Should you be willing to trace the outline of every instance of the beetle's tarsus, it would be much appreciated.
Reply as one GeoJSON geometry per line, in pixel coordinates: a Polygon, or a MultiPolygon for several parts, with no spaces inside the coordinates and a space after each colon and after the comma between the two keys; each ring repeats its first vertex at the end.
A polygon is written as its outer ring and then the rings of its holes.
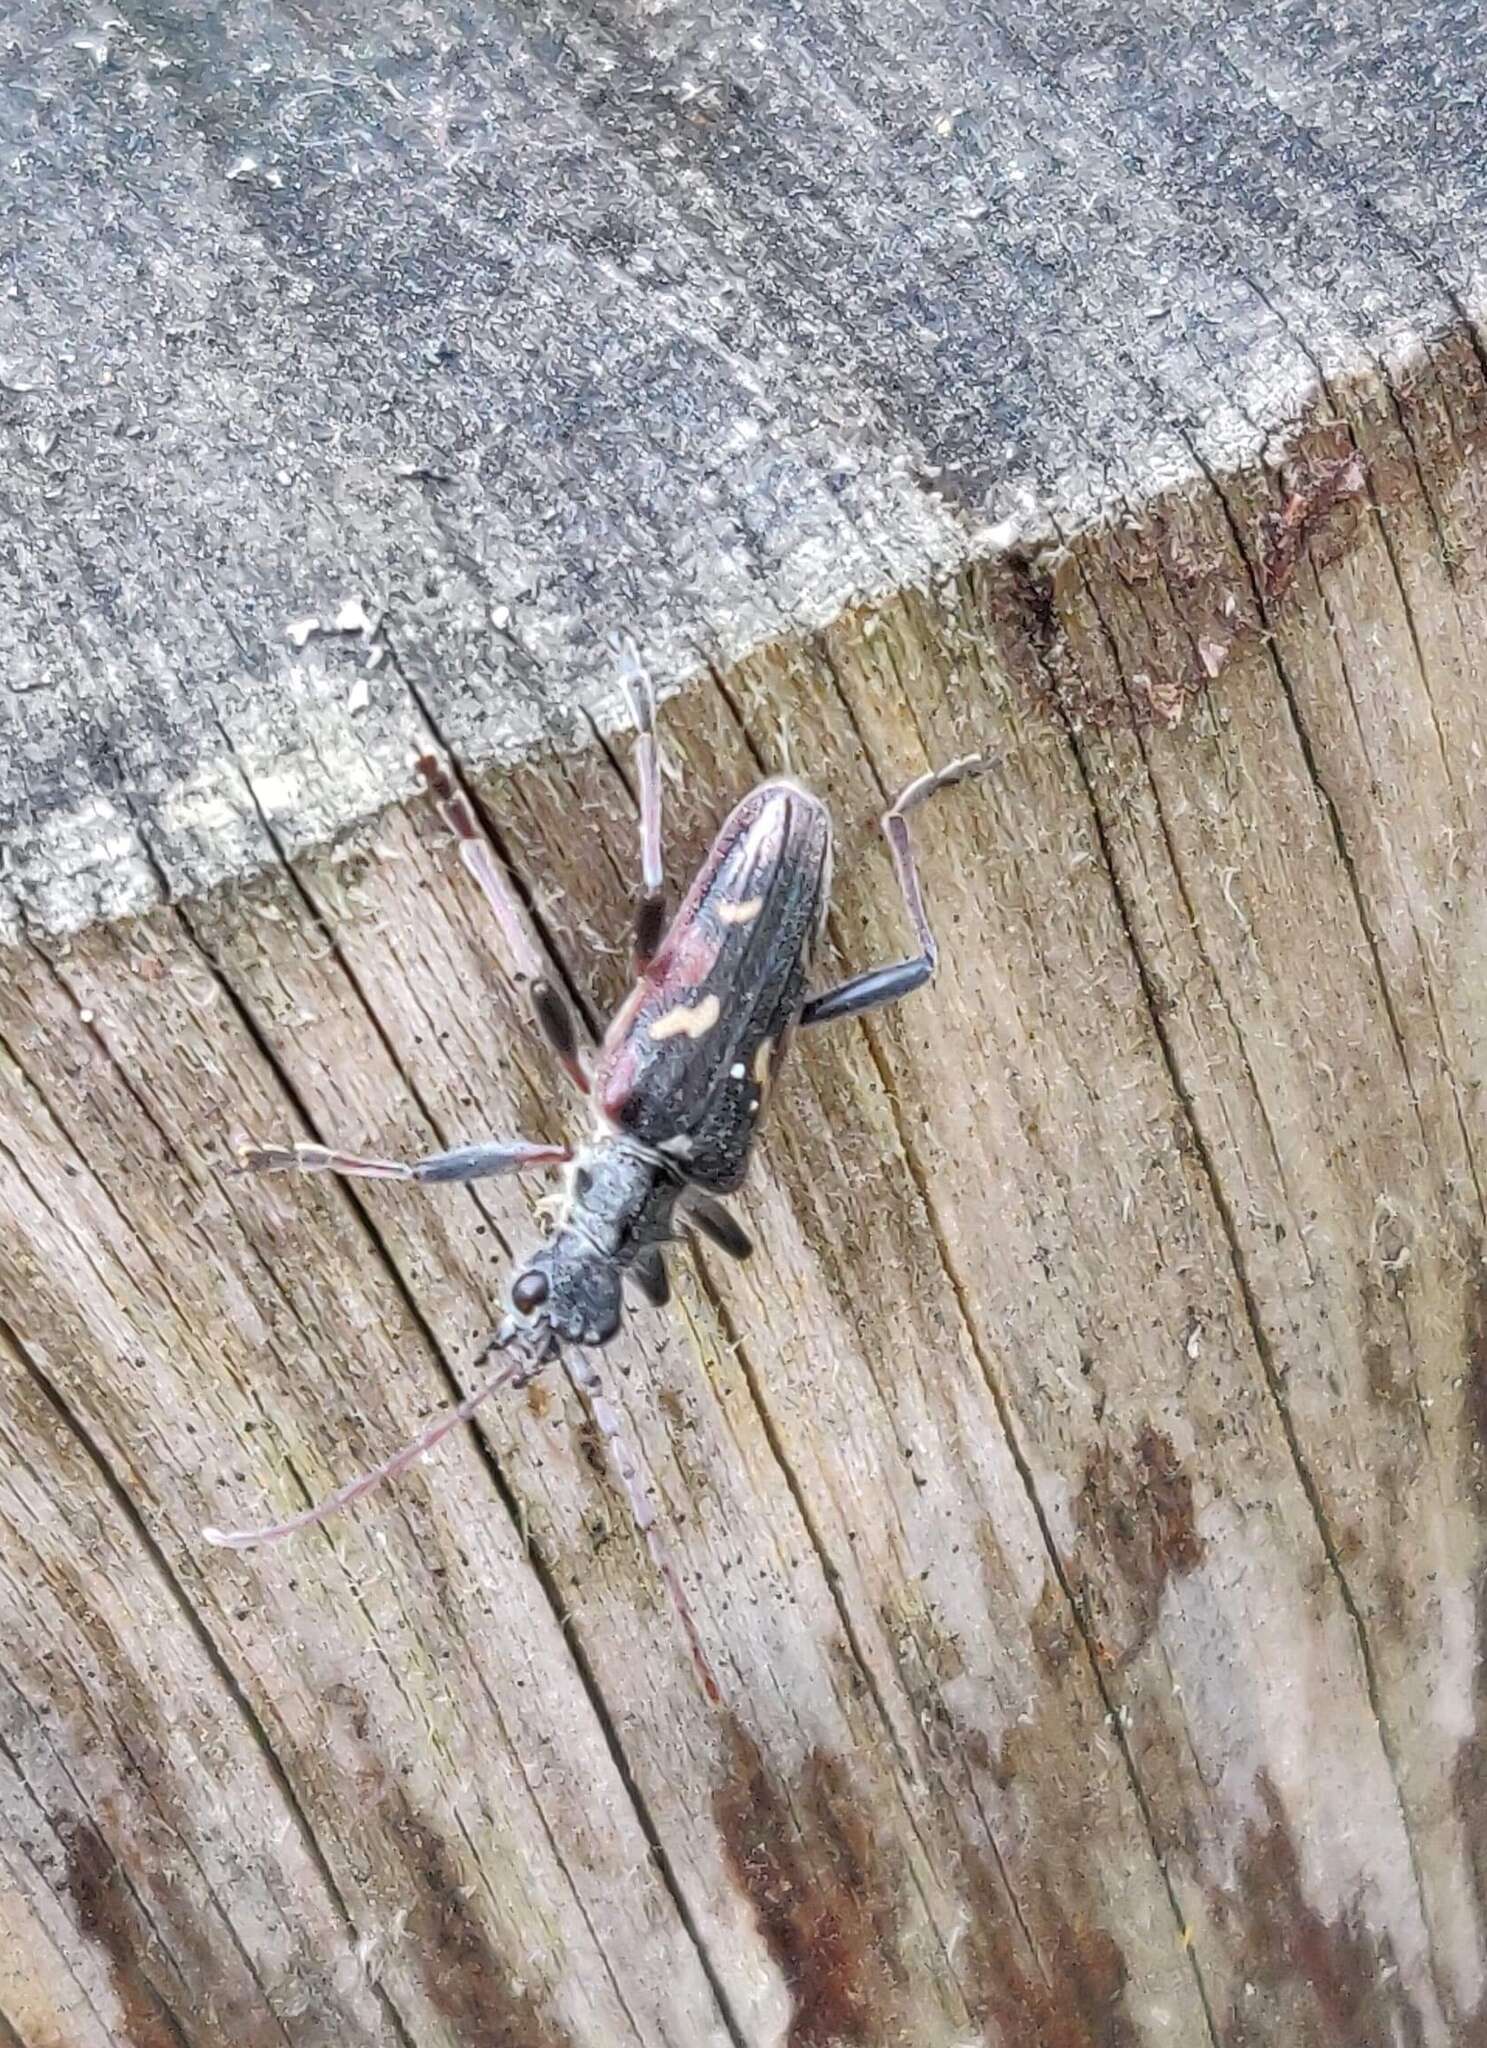
{"type": "Polygon", "coordinates": [[[886,832],[889,819],[901,819],[930,796],[961,781],[974,778],[989,771],[995,765],[992,755],[968,755],[930,771],[911,781],[900,793],[883,817],[882,826],[886,832]]]}
{"type": "Polygon", "coordinates": [[[852,1018],[898,1000],[928,983],[938,964],[938,947],[926,913],[907,820],[910,812],[935,793],[991,769],[992,757],[970,754],[910,781],[882,817],[881,829],[893,861],[904,904],[920,948],[917,956],[856,975],[805,1002],[800,1019],[803,1026],[852,1018]]]}

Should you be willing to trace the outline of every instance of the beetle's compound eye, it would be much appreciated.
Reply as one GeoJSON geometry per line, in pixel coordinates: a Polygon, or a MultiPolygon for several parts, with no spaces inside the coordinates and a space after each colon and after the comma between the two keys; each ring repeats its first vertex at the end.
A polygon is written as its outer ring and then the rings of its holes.
{"type": "Polygon", "coordinates": [[[514,1283],[511,1292],[512,1305],[519,1314],[531,1315],[546,1302],[550,1289],[549,1277],[539,1268],[533,1268],[520,1275],[514,1283]]]}

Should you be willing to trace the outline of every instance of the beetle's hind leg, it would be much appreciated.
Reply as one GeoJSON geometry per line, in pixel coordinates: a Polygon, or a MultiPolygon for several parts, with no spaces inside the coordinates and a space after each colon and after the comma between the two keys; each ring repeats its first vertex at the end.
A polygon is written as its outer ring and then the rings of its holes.
{"type": "Polygon", "coordinates": [[[657,1308],[666,1307],[671,1297],[671,1283],[664,1255],[659,1247],[649,1247],[634,1258],[630,1268],[630,1277],[645,1300],[657,1308]]]}
{"type": "Polygon", "coordinates": [[[661,938],[665,913],[665,884],[662,845],[662,798],[659,756],[655,732],[655,699],[653,685],[633,640],[617,635],[609,643],[619,665],[619,680],[625,692],[636,727],[635,756],[641,838],[641,892],[635,909],[634,956],[637,973],[643,973],[652,959],[661,938]]]}
{"type": "Polygon", "coordinates": [[[937,791],[984,771],[990,764],[985,756],[966,756],[916,779],[903,790],[881,821],[905,904],[921,950],[915,957],[855,975],[834,988],[807,1000],[801,1014],[801,1024],[816,1024],[853,1017],[912,993],[931,979],[938,961],[937,944],[926,913],[908,827],[908,813],[937,791]]]}
{"type": "Polygon", "coordinates": [[[288,1171],[428,1183],[460,1183],[566,1163],[573,1157],[569,1147],[522,1140],[474,1143],[408,1162],[361,1156],[317,1144],[278,1146],[244,1145],[237,1148],[235,1172],[243,1174],[288,1171]]]}
{"type": "Polygon", "coordinates": [[[546,964],[530,936],[522,906],[478,824],[469,803],[435,755],[419,757],[417,772],[439,805],[458,842],[461,860],[483,891],[499,925],[509,953],[513,974],[527,995],[540,1030],[575,1086],[586,1095],[590,1089],[589,1077],[580,1053],[577,1027],[569,1004],[552,980],[546,964]]]}

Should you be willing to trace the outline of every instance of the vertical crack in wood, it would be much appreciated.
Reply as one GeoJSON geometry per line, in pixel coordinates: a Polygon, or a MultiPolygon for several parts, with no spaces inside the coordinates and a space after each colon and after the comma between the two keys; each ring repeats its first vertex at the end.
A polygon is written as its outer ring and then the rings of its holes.
{"type": "MultiPolygon", "coordinates": [[[[658,1833],[589,1660],[567,1624],[565,1606],[552,1569],[530,1537],[518,1501],[483,1430],[477,1425],[470,1433],[474,1448],[516,1532],[585,1692],[618,1777],[684,1932],[696,1951],[723,2026],[735,2048],[749,2048],[658,1833]]],[[[322,1138],[309,1108],[247,1004],[179,904],[173,914],[285,1098],[314,1139],[322,1138]]],[[[451,1362],[354,1184],[342,1184],[339,1194],[360,1225],[451,1392],[464,1393],[451,1362]]],[[[170,891],[138,817],[135,829],[168,902],[170,891]]],[[[401,2030],[403,2024],[380,1985],[376,1991],[401,2030]]],[[[336,1903],[353,1934],[355,1929],[343,1897],[336,1892],[336,1903]]],[[[612,1979],[615,1968],[604,1944],[597,1946],[612,1979]]],[[[287,1789],[288,1777],[275,1757],[275,1774],[287,1789]]],[[[267,1732],[255,1718],[255,1727],[269,1755],[267,1732]]],[[[329,1865],[316,1842],[317,1860],[329,1878],[329,1865]]],[[[215,1666],[228,1672],[226,1662],[214,1651],[215,1666]]],[[[623,2010],[627,2003],[615,1985],[616,1996],[623,2010]]],[[[266,833],[270,845],[278,855],[277,841],[266,833]]],[[[307,1830],[309,1818],[296,1808],[307,1830]]],[[[570,1885],[573,1877],[559,1858],[570,1885]]],[[[195,1617],[206,1641],[205,1624],[195,1617]]],[[[239,1686],[236,1696],[248,1705],[239,1686]]],[[[303,894],[297,876],[292,883],[303,894]]]]}
{"type": "MultiPolygon", "coordinates": [[[[1256,283],[1251,287],[1308,364],[1337,424],[1344,429],[1362,467],[1363,485],[1396,590],[1447,784],[1454,786],[1451,757],[1441,728],[1420,633],[1385,507],[1378,503],[1353,425],[1317,355],[1256,283]]],[[[1335,802],[1323,783],[1295,693],[1272,635],[1265,638],[1312,781],[1326,807],[1334,841],[1354,895],[1355,905],[1405,1072],[1423,1144],[1431,1150],[1383,962],[1335,802]]],[[[1435,983],[1412,903],[1406,898],[1422,979],[1428,998],[1444,1073],[1450,1086],[1458,1131],[1483,1220],[1487,1222],[1487,1195],[1444,1034],[1435,983]]],[[[1386,363],[1376,358],[1375,368],[1381,388],[1387,393],[1414,463],[1419,499],[1427,506],[1455,601],[1455,584],[1436,507],[1426,486],[1424,472],[1386,363]]],[[[1183,435],[1184,442],[1218,502],[1251,589],[1259,620],[1264,621],[1267,607],[1225,493],[1189,438],[1183,435]]],[[[1314,561],[1312,571],[1318,597],[1327,617],[1341,675],[1358,732],[1360,749],[1367,755],[1363,724],[1334,608],[1314,561]]],[[[1487,357],[1473,335],[1474,353],[1487,379],[1487,357]]]]}
{"type": "MultiPolygon", "coordinates": [[[[1430,1974],[1439,1994],[1440,1974],[1413,1820],[1404,1796],[1398,1754],[1384,1712],[1376,1662],[1360,1605],[1346,1573],[1322,1496],[1291,1414],[1243,1249],[1237,1222],[1208,1139],[1163,1018],[1161,1002],[1122,887],[1084,750],[1071,729],[1067,735],[1087,796],[1104,867],[1164,1065],[1194,1146],[1226,1245],[1240,1299],[1268,1393],[1280,1423],[1288,1453],[1357,1644],[1366,1695],[1390,1776],[1411,1866],[1412,1881],[1428,1943],[1430,1974]]],[[[1315,768],[1292,701],[1292,715],[1319,796],[1331,812],[1330,800],[1316,778],[1315,768]]],[[[1408,1066],[1397,1021],[1385,995],[1386,1009],[1408,1080],[1408,1066]]],[[[1272,660],[1289,703],[1292,695],[1273,647],[1272,660]]],[[[1351,868],[1360,920],[1367,929],[1351,868]]],[[[1176,886],[1192,914],[1179,875],[1176,886]]],[[[1252,1088],[1259,1087],[1246,1061],[1252,1088]]],[[[1112,656],[1119,662],[1118,651],[1110,641],[1112,656]]]]}
{"type": "MultiPolygon", "coordinates": [[[[53,1413],[87,1458],[148,1559],[257,1748],[332,1905],[355,1949],[362,1937],[323,1848],[265,1726],[202,1616],[104,1449],[9,1323],[0,1317],[0,1333],[53,1413]]],[[[371,1985],[377,2001],[401,2048],[417,2048],[413,2038],[386,1988],[375,1978],[371,1985]]]]}
{"type": "MultiPolygon", "coordinates": [[[[871,1017],[863,1019],[860,1028],[892,1118],[901,1155],[914,1185],[967,1340],[987,1388],[1056,1581],[1076,1631],[1109,1728],[1116,1743],[1183,1950],[1203,2015],[1211,2048],[1218,2048],[1220,2036],[1204,1973],[1161,1846],[1154,1812],[1119,1707],[1102,1668],[1094,1637],[1070,1579],[1013,1413],[1012,1401],[987,1350],[932,1193],[932,1186],[903,1121],[890,1066],[871,1017]]],[[[827,652],[824,664],[883,802],[887,801],[885,784],[836,668],[827,652]]]]}

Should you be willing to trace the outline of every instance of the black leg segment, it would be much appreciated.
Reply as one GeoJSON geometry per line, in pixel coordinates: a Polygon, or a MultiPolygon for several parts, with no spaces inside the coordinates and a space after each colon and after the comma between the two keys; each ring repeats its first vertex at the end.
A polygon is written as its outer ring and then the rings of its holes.
{"type": "Polygon", "coordinates": [[[729,1256],[737,1260],[748,1259],[753,1249],[752,1240],[722,1203],[698,1189],[689,1187],[683,1198],[682,1214],[703,1234],[729,1256]]]}
{"type": "Polygon", "coordinates": [[[935,964],[933,956],[922,956],[866,971],[809,1000],[804,1007],[801,1020],[803,1024],[820,1024],[849,1018],[898,1000],[923,986],[931,979],[935,964]]]}
{"type": "Polygon", "coordinates": [[[630,1276],[642,1296],[654,1307],[665,1307],[671,1298],[671,1286],[664,1255],[658,1248],[652,1248],[645,1251],[635,1258],[630,1268],[630,1276]]]}
{"type": "Polygon", "coordinates": [[[914,958],[863,972],[806,1002],[801,1013],[802,1025],[818,1024],[855,1016],[908,995],[929,981],[937,965],[937,945],[926,914],[907,824],[908,812],[939,790],[984,771],[990,764],[986,757],[970,755],[910,782],[883,818],[881,827],[892,857],[906,908],[921,950],[914,958]]]}

